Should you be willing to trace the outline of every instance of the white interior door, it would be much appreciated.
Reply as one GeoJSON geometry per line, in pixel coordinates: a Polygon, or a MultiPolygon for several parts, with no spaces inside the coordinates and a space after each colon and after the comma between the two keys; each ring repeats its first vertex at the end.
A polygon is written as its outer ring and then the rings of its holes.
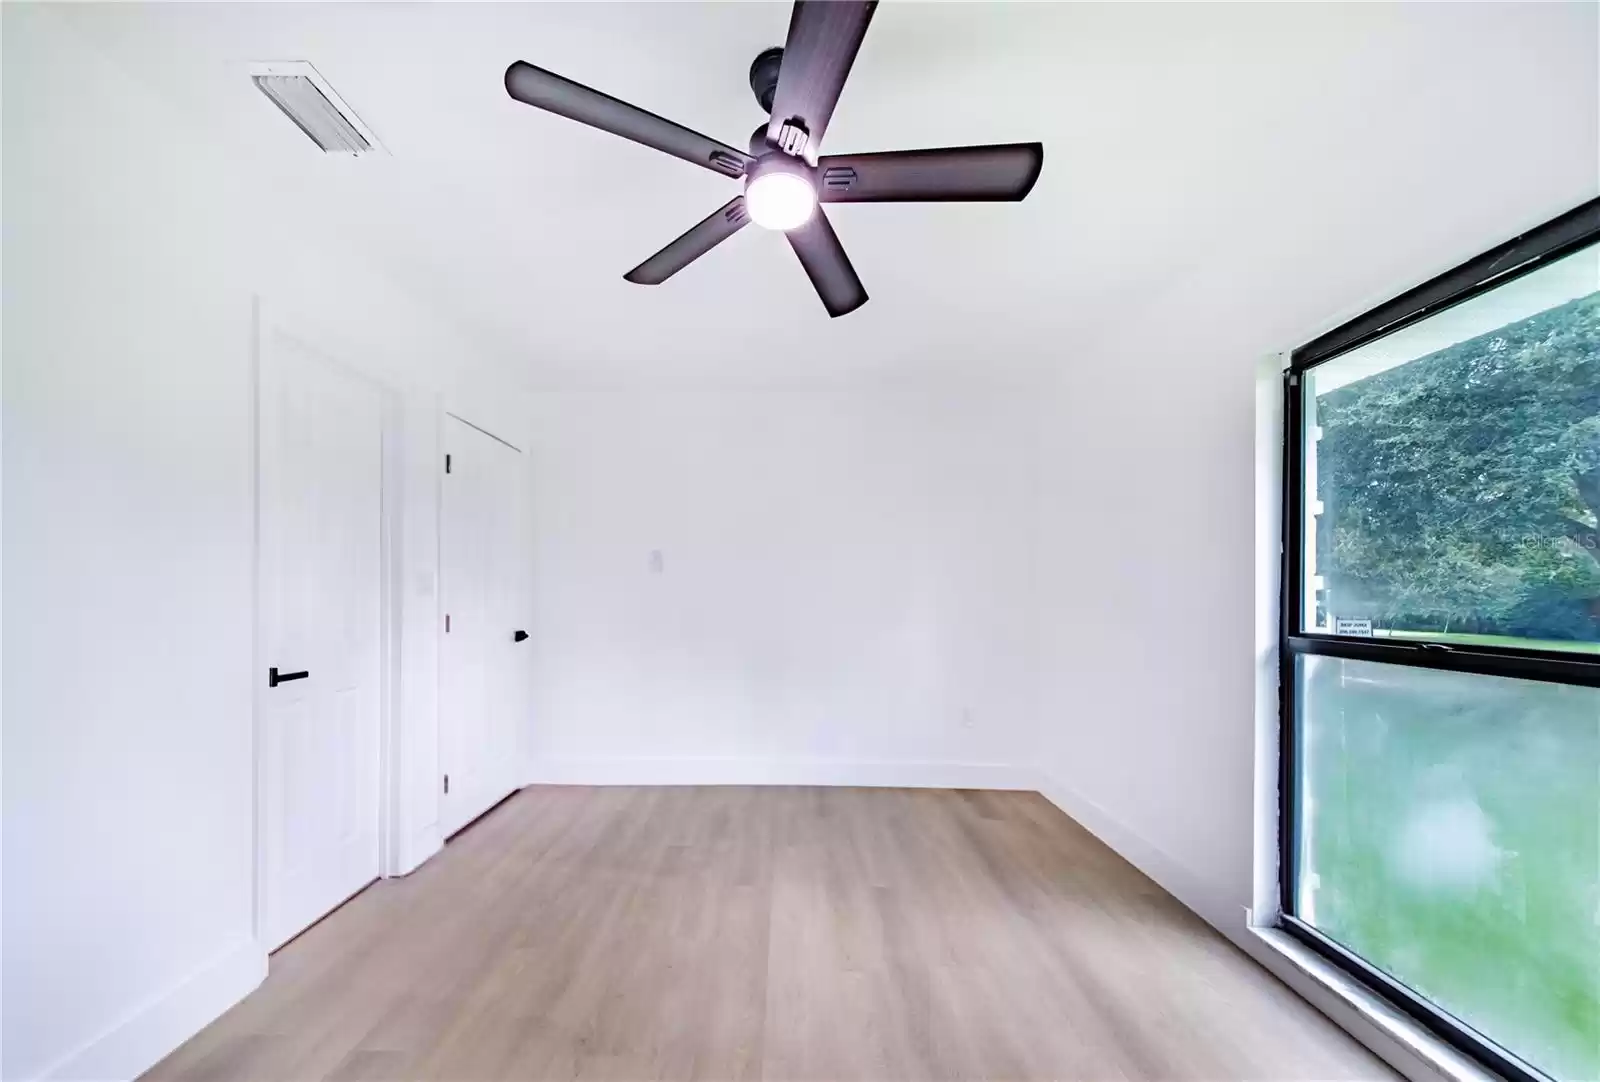
{"type": "Polygon", "coordinates": [[[260,574],[262,672],[258,674],[260,733],[262,935],[269,950],[279,946],[379,875],[381,484],[381,393],[376,387],[278,332],[268,332],[261,345],[260,574]],[[267,668],[277,671],[275,687],[267,668]]]}
{"type": "Polygon", "coordinates": [[[522,676],[527,650],[516,638],[524,608],[522,567],[527,557],[521,548],[521,454],[509,445],[448,414],[445,419],[444,443],[449,465],[443,481],[441,516],[441,597],[446,623],[440,658],[440,755],[442,774],[441,825],[447,837],[520,786],[520,732],[526,701],[522,676]]]}

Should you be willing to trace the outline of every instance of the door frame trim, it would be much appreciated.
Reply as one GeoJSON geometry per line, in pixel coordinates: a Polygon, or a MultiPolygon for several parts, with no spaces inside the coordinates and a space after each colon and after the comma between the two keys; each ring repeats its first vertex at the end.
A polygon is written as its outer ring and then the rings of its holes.
{"type": "Polygon", "coordinates": [[[403,505],[403,400],[396,389],[349,359],[354,350],[337,338],[328,338],[336,353],[310,340],[300,321],[274,305],[263,315],[263,298],[257,293],[251,299],[252,630],[251,701],[252,759],[252,796],[251,923],[253,939],[265,950],[266,859],[264,810],[263,699],[265,659],[261,575],[263,379],[270,363],[266,340],[276,333],[373,389],[378,396],[380,435],[380,521],[378,645],[379,652],[378,829],[378,877],[392,876],[401,851],[401,790],[400,678],[403,505]]]}

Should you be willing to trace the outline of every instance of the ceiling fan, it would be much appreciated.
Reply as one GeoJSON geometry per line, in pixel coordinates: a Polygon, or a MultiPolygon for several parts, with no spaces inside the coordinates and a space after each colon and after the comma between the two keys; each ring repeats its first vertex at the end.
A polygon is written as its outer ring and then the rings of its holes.
{"type": "Polygon", "coordinates": [[[882,202],[1018,201],[1026,197],[1042,169],[1043,147],[1038,142],[819,156],[818,149],[877,3],[846,0],[796,0],[785,45],[758,54],[748,74],[751,87],[770,120],[751,135],[748,153],[521,60],[507,68],[504,84],[511,98],[623,137],[745,182],[741,193],[624,276],[628,282],[651,285],[661,283],[753,220],[761,227],[783,231],[831,317],[852,312],[869,298],[819,203],[882,202]]]}

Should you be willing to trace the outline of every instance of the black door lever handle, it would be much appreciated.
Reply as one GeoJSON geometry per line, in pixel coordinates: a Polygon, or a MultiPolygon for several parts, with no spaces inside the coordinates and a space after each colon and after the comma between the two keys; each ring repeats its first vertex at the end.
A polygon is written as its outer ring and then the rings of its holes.
{"type": "Polygon", "coordinates": [[[280,673],[277,667],[270,667],[269,672],[269,687],[274,688],[282,683],[309,678],[309,671],[303,671],[288,673],[280,673]]]}
{"type": "Polygon", "coordinates": [[[514,631],[513,640],[515,643],[519,643],[525,640],[529,637],[527,632],[521,629],[514,631]]]}

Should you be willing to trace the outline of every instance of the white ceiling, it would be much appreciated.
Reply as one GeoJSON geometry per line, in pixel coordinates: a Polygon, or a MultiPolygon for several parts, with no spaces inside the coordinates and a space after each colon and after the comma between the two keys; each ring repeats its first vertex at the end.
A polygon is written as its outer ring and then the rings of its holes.
{"type": "Polygon", "coordinates": [[[828,152],[1041,139],[1047,148],[1042,179],[1022,205],[841,206],[830,213],[873,300],[857,313],[830,322],[783,240],[751,227],[660,287],[629,286],[621,274],[737,192],[736,182],[511,101],[501,87],[506,64],[525,58],[741,147],[762,118],[745,81],[750,59],[785,33],[789,7],[779,4],[128,4],[73,7],[73,24],[193,116],[199,130],[277,185],[302,192],[332,229],[507,356],[527,385],[840,385],[935,381],[1017,383],[1069,362],[1088,344],[1148,317],[1150,300],[1198,276],[1228,275],[1282,309],[1276,331],[1297,334],[1600,191],[1600,23],[1595,5],[1182,5],[890,4],[880,7],[829,131],[828,152]],[[250,60],[310,60],[380,136],[392,157],[323,157],[250,86],[250,60]]]}

